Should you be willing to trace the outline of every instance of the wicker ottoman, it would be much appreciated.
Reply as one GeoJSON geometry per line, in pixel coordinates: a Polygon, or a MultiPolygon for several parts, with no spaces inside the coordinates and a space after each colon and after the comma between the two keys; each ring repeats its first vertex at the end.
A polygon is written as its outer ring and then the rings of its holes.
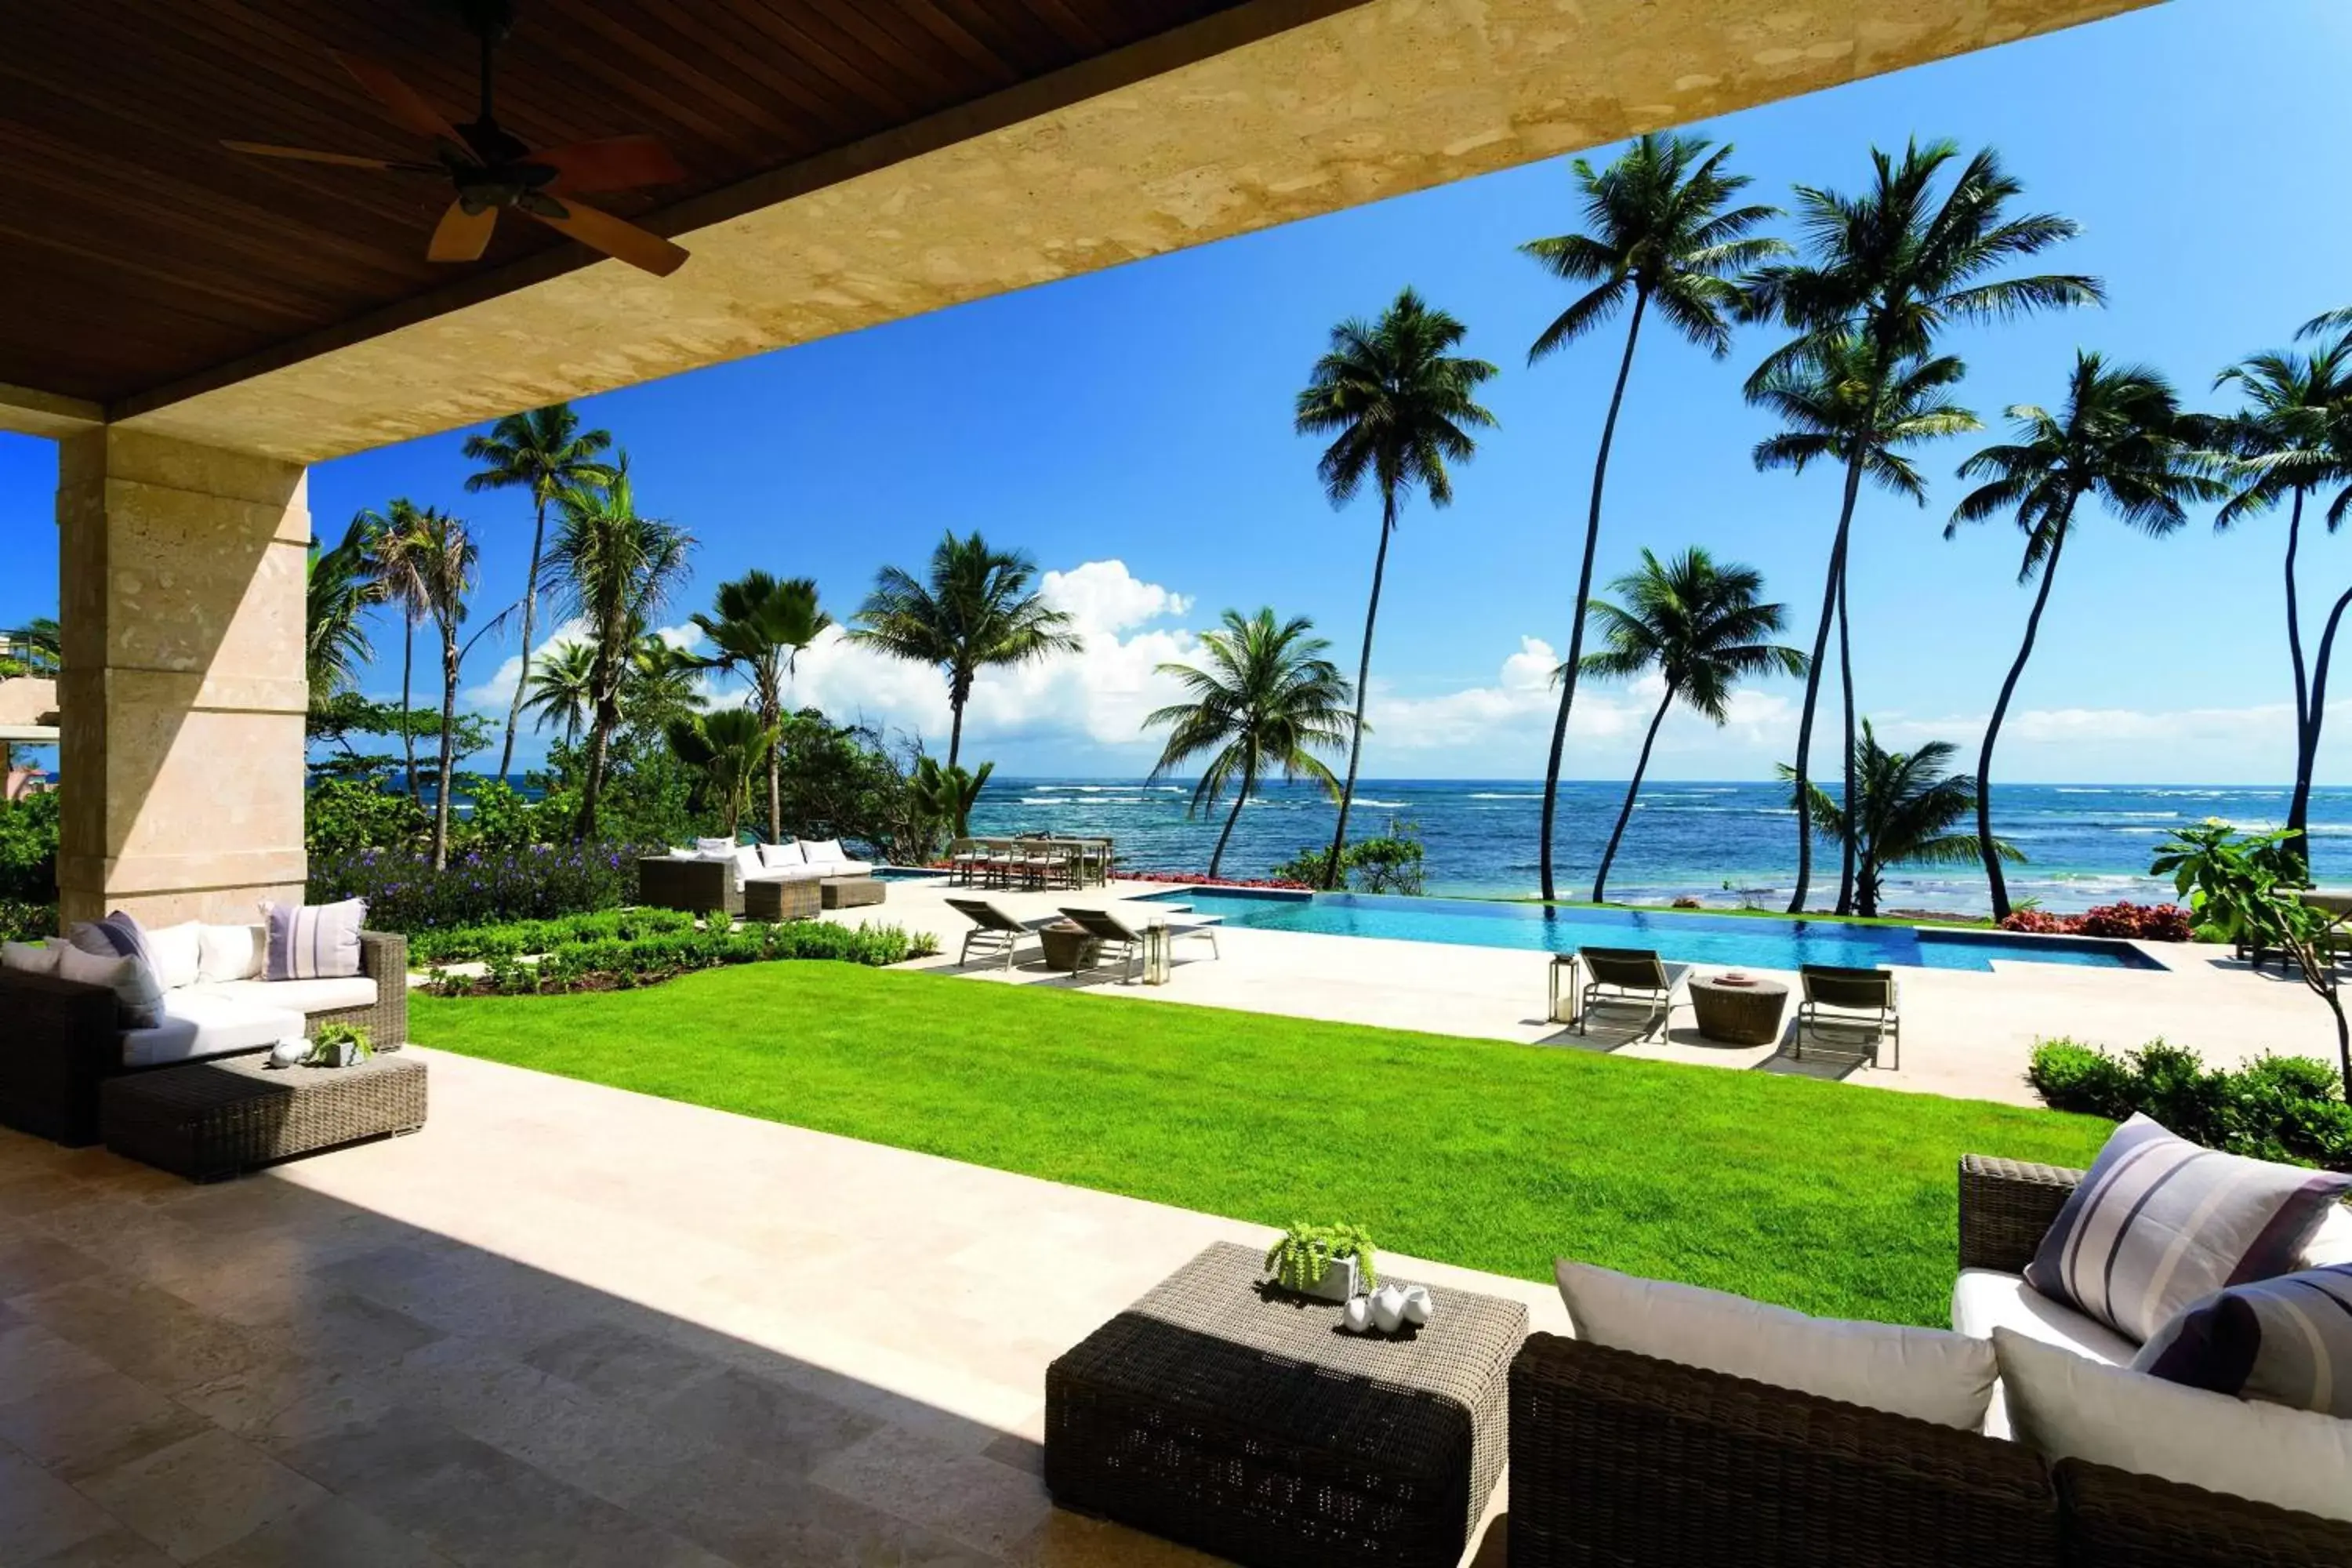
{"type": "Polygon", "coordinates": [[[1731,1045],[1756,1046],[1777,1043],[1781,1037],[1783,1013],[1790,991],[1785,984],[1769,981],[1754,981],[1741,986],[1724,984],[1720,977],[1694,976],[1686,984],[1698,1031],[1705,1038],[1731,1045]]]}
{"type": "Polygon", "coordinates": [[[821,884],[822,907],[825,909],[844,909],[884,904],[887,895],[887,884],[872,877],[849,877],[824,879],[821,884]]]}
{"type": "Polygon", "coordinates": [[[425,1123],[427,1068],[419,1058],[403,1054],[380,1056],[349,1068],[267,1068],[267,1056],[232,1057],[108,1079],[101,1089],[100,1120],[103,1141],[110,1151],[200,1182],[223,1179],[267,1163],[384,1135],[413,1131],[425,1123]]]}
{"type": "Polygon", "coordinates": [[[815,919],[823,907],[819,881],[814,879],[803,878],[786,880],[751,879],[742,884],[742,913],[745,919],[771,922],[815,919]]]}
{"type": "Polygon", "coordinates": [[[1045,1478],[1057,1505],[1125,1523],[1245,1564],[1455,1568],[1505,1463],[1507,1371],[1527,1333],[1527,1310],[1516,1302],[1432,1287],[1436,1313],[1429,1326],[1391,1340],[1336,1332],[1342,1309],[1333,1303],[1302,1301],[1265,1289],[1262,1254],[1225,1242],[1211,1247],[1047,1369],[1045,1478]]]}

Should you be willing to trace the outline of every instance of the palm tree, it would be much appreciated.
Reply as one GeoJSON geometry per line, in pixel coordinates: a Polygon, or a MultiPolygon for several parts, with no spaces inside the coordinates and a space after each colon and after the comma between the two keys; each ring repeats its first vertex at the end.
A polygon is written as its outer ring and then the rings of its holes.
{"type": "Polygon", "coordinates": [[[671,717],[663,727],[670,747],[681,760],[702,773],[706,803],[715,797],[725,836],[735,837],[747,803],[751,782],[759,773],[762,758],[774,748],[776,727],[762,723],[757,714],[745,707],[671,717]]]}
{"type": "Polygon", "coordinates": [[[663,731],[674,719],[691,716],[709,707],[700,679],[709,664],[655,633],[641,636],[628,658],[618,698],[623,723],[644,731],[663,731]]]}
{"type": "MultiPolygon", "coordinates": [[[[1853,768],[1853,808],[1850,813],[1817,786],[1809,787],[1804,805],[1816,832],[1855,847],[1857,860],[1857,912],[1867,918],[1877,915],[1885,869],[1902,864],[1964,865],[1979,858],[1979,845],[1977,834],[1952,831],[1978,808],[1976,780],[1947,772],[1957,748],[1945,742],[1931,742],[1908,754],[1884,750],[1866,718],[1861,721],[1853,768]]],[[[2002,859],[2022,863],[2025,855],[2005,841],[1992,840],[1994,852],[2002,859]]],[[[1794,770],[1783,763],[1780,775],[1793,781],[1794,770]]]]}
{"type": "Polygon", "coordinates": [[[1295,426],[1298,434],[1333,437],[1318,461],[1318,476],[1334,508],[1349,503],[1370,477],[1381,497],[1381,519],[1349,734],[1349,761],[1324,887],[1337,886],[1360,761],[1370,662],[1389,546],[1403,503],[1416,486],[1424,489],[1433,509],[1450,506],[1453,493],[1448,464],[1468,462],[1476,451],[1471,429],[1495,426],[1496,417],[1474,399],[1477,387],[1498,373],[1492,363],[1454,354],[1467,330],[1449,313],[1430,307],[1408,287],[1375,322],[1350,318],[1331,330],[1328,348],[1296,400],[1295,426]]]}
{"type": "Polygon", "coordinates": [[[414,643],[416,627],[429,614],[425,572],[429,545],[419,522],[423,512],[407,498],[394,498],[383,511],[363,511],[354,522],[365,524],[371,537],[376,598],[394,606],[404,624],[401,710],[407,796],[413,805],[419,799],[413,706],[414,643]]]}
{"type": "MultiPolygon", "coordinates": [[[[1882,366],[1879,353],[1858,335],[1818,339],[1804,357],[1781,357],[1748,392],[1749,400],[1778,413],[1787,428],[1753,448],[1758,468],[1787,468],[1800,474],[1816,460],[1835,460],[1845,468],[1841,510],[1826,574],[1821,615],[1808,663],[1797,745],[1796,780],[1801,799],[1808,782],[1807,763],[1832,621],[1838,627],[1847,728],[1853,726],[1852,668],[1843,610],[1850,532],[1864,479],[1925,506],[1927,488],[1915,465],[1897,448],[1981,427],[1974,415],[1945,396],[1966,372],[1956,357],[1912,358],[1894,367],[1882,366]]],[[[1789,912],[1801,912],[1810,877],[1811,832],[1801,812],[1797,882],[1789,912]]],[[[1852,846],[1844,846],[1838,912],[1850,912],[1854,864],[1852,846]]],[[[1851,798],[1853,754],[1848,748],[1845,794],[1851,798]]]]}
{"type": "Polygon", "coordinates": [[[2214,519],[2217,531],[2286,500],[2289,510],[2284,563],[2286,627],[2295,700],[2296,772],[2287,824],[2289,850],[2307,862],[2306,826],[2312,778],[2323,718],[2311,702],[2312,685],[2301,633],[2297,558],[2306,501],[2314,491],[2341,479],[2347,485],[2326,519],[2332,532],[2352,501],[2352,449],[2340,440],[2343,426],[2352,422],[2352,337],[2308,355],[2282,351],[2256,354],[2220,374],[2215,386],[2236,384],[2249,406],[2231,416],[2193,421],[2196,435],[2224,454],[2240,489],[2214,519]]]}
{"type": "Polygon", "coordinates": [[[535,715],[535,731],[559,721],[562,727],[562,742],[567,747],[575,744],[593,709],[594,647],[587,642],[568,641],[541,650],[533,662],[525,709],[535,715]]]}
{"type": "Polygon", "coordinates": [[[442,656],[442,703],[432,847],[433,867],[439,871],[446,867],[454,752],[456,706],[462,655],[458,632],[468,613],[467,599],[475,586],[478,549],[464,521],[436,509],[424,509],[415,514],[412,551],[426,612],[439,632],[442,656]]]}
{"type": "MultiPolygon", "coordinates": [[[[819,606],[816,584],[808,577],[781,580],[757,569],[718,588],[714,615],[697,614],[692,620],[712,642],[717,653],[703,662],[706,667],[724,668],[743,678],[751,685],[761,725],[781,731],[785,686],[793,672],[797,656],[834,622],[819,606]]],[[[781,842],[781,752],[772,751],[767,759],[769,841],[781,842]]]]}
{"type": "Polygon", "coordinates": [[[1349,711],[1351,689],[1305,616],[1277,624],[1270,606],[1247,618],[1230,607],[1223,614],[1221,628],[1202,635],[1205,668],[1169,661],[1157,669],[1181,682],[1192,700],[1160,708],[1145,718],[1144,728],[1167,727],[1171,731],[1150,777],[1156,781],[1193,759],[1211,753],[1188,805],[1188,816],[1214,808],[1229,784],[1238,788],[1209,864],[1208,876],[1215,879],[1239,814],[1263,775],[1277,768],[1286,780],[1313,779],[1336,796],[1339,786],[1330,768],[1315,753],[1344,744],[1358,721],[1349,711]]]}
{"type": "Polygon", "coordinates": [[[651,618],[683,584],[694,540],[686,531],[667,522],[637,514],[633,487],[625,454],[616,462],[609,484],[566,492],[560,500],[562,518],[545,566],[564,612],[586,623],[586,642],[593,648],[588,758],[575,833],[581,838],[593,837],[612,733],[621,721],[620,697],[640,640],[650,628],[651,618]]]}
{"type": "Polygon", "coordinates": [[[1706,137],[1645,133],[1599,174],[1580,157],[1570,165],[1582,195],[1587,231],[1531,241],[1518,247],[1564,281],[1591,284],[1549,324],[1528,352],[1530,366],[1572,342],[1630,304],[1625,342],[1595,461],[1564,677],[1547,762],[1539,846],[1541,894],[1548,900],[1555,897],[1554,843],[1558,783],[1582,654],[1608,463],[1642,325],[1653,301],[1670,326],[1719,360],[1728,353],[1738,289],[1728,278],[1788,249],[1780,240],[1748,235],[1778,212],[1767,205],[1727,206],[1749,178],[1724,172],[1731,145],[1716,149],[1706,137]]]}
{"type": "MultiPolygon", "coordinates": [[[[1954,142],[1914,142],[1899,161],[1874,147],[1871,189],[1851,197],[1822,188],[1798,186],[1798,218],[1806,253],[1800,260],[1759,268],[1746,282],[1745,311],[1758,319],[1778,319],[1799,334],[1765,360],[1749,380],[1753,396],[1799,363],[1837,353],[1844,339],[1859,338],[1867,350],[1869,380],[1854,399],[1868,407],[1915,362],[1933,362],[1937,335],[1954,322],[2006,320],[2039,310],[2099,303],[2105,296],[2099,280],[2081,274],[1991,275],[2077,235],[2079,225],[2053,214],[2011,216],[2007,209],[2023,192],[1990,148],[1969,158],[1938,202],[1935,193],[1944,167],[1959,155],[1954,142]]],[[[1847,453],[1846,510],[1832,549],[1831,584],[1824,595],[1823,624],[1843,597],[1851,512],[1867,456],[1858,445],[1847,453]]],[[[1806,776],[1808,742],[1825,639],[1818,639],[1795,765],[1801,784],[1806,776]]],[[[1811,833],[1800,815],[1798,873],[1790,912],[1801,912],[1809,890],[1811,833]]],[[[1851,772],[1854,738],[1850,668],[1842,644],[1846,764],[1851,772]]],[[[1853,857],[1850,849],[1842,858],[1840,909],[1850,903],[1853,857]]]]}
{"type": "Polygon", "coordinates": [[[942,767],[937,759],[925,756],[919,758],[908,782],[909,795],[920,821],[926,824],[946,824],[954,838],[969,837],[971,815],[979,796],[993,772],[993,762],[982,762],[975,772],[959,766],[942,767]]]}
{"type": "Polygon", "coordinates": [[[306,618],[305,668],[312,704],[354,685],[358,669],[374,656],[362,617],[381,593],[373,564],[374,530],[367,513],[353,518],[341,542],[330,549],[312,542],[306,562],[306,618]]]}
{"type": "MultiPolygon", "coordinates": [[[[600,458],[611,446],[611,435],[603,429],[580,430],[578,415],[566,402],[500,418],[488,434],[469,435],[462,447],[463,456],[484,466],[465,480],[468,492],[510,488],[527,489],[533,503],[534,530],[525,593],[521,601],[521,643],[527,666],[531,653],[548,509],[566,494],[610,483],[614,470],[600,458]]],[[[526,695],[520,680],[510,703],[498,776],[504,779],[511,767],[517,729],[526,695]]]]}
{"type": "Polygon", "coordinates": [[[883,567],[848,636],[895,658],[940,667],[946,676],[952,718],[948,766],[958,763],[965,709],[979,670],[1083,651],[1083,639],[1067,629],[1072,619],[1030,589],[1037,570],[1025,552],[993,550],[977,531],[961,540],[950,531],[934,549],[923,581],[897,567],[883,567]]]}
{"type": "Polygon", "coordinates": [[[2096,353],[2078,350],[2065,404],[2055,415],[2028,404],[2011,407],[2015,440],[1987,447],[1961,465],[1960,478],[1986,481],[1962,500],[1945,532],[1949,539],[1961,524],[2011,512],[2027,538],[2018,581],[2041,580],[2019,648],[1986,726],[1976,778],[1978,837],[1997,921],[2011,912],[1990,812],[1991,762],[2002,721],[2032,651],[2079,504],[2086,496],[2097,499],[2124,521],[2154,538],[2165,537],[2186,521],[2185,502],[2222,500],[2228,489],[2200,471],[2202,460],[2182,437],[2183,420],[2174,389],[2158,373],[2140,365],[2111,367],[2096,353]]]}
{"type": "Polygon", "coordinates": [[[1631,816],[1661,723],[1678,700],[1720,726],[1727,722],[1729,698],[1739,680],[1770,673],[1804,674],[1807,660],[1801,651],[1765,640],[1783,628],[1785,605],[1758,602],[1763,578],[1754,568],[1736,563],[1717,567],[1706,550],[1693,546],[1665,563],[1644,547],[1640,569],[1615,579],[1612,589],[1626,601],[1623,607],[1596,598],[1588,608],[1599,619],[1606,647],[1584,658],[1583,671],[1598,679],[1630,679],[1655,669],[1664,681],[1662,698],[1645,735],[1626,795],[1595,877],[1591,900],[1603,902],[1607,878],[1631,816]]]}

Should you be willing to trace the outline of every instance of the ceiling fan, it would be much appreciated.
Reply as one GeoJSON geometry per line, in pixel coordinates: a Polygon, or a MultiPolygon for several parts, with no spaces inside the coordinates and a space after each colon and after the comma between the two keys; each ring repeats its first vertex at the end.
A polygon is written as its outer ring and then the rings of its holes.
{"type": "Polygon", "coordinates": [[[648,135],[625,135],[535,151],[496,121],[493,112],[494,48],[512,26],[513,0],[459,0],[458,8],[480,41],[480,100],[476,119],[456,126],[386,66],[354,54],[329,51],[397,124],[432,142],[432,161],[403,161],[238,141],[221,143],[239,153],[400,173],[440,175],[453,182],[455,196],[434,230],[425,256],[434,262],[471,262],[484,254],[501,208],[514,210],[624,262],[664,277],[675,271],[689,256],[684,248],[630,222],[578,200],[574,193],[623,190],[682,180],[686,172],[660,142],[648,135]]]}

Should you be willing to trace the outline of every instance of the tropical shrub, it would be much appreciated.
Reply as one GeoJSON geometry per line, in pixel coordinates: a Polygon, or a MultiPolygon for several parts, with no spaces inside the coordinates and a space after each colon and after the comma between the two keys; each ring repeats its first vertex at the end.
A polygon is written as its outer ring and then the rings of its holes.
{"type": "MultiPolygon", "coordinates": [[[[1342,852],[1340,884],[1358,892],[1417,895],[1425,890],[1424,848],[1418,826],[1391,819],[1384,833],[1350,843],[1342,852]]],[[[1277,884],[1293,884],[1318,888],[1324,885],[1331,850],[1308,847],[1289,860],[1272,867],[1270,875],[1277,884]]]]}
{"type": "Polygon", "coordinates": [[[311,784],[305,798],[305,847],[310,856],[340,856],[377,848],[397,848],[421,840],[430,828],[430,813],[402,793],[386,787],[376,778],[325,777],[311,784]]]}
{"type": "Polygon", "coordinates": [[[0,900],[15,900],[36,903],[53,902],[56,897],[56,864],[59,835],[60,796],[54,791],[33,795],[14,803],[0,804],[0,900]]]}
{"type": "Polygon", "coordinates": [[[2137,1112],[2147,1115],[2181,1137],[2212,1148],[2266,1160],[2352,1171],[2352,1105],[2347,1105],[2336,1070],[2315,1058],[2265,1056],[2241,1068],[2207,1068],[2196,1052],[2158,1039],[2123,1055],[2066,1038],[2038,1040],[2028,1068],[2027,1079],[2052,1108],[2121,1121],[2137,1112]]]}
{"type": "Polygon", "coordinates": [[[34,941],[58,934],[58,907],[54,901],[43,902],[0,897],[0,941],[34,941]]]}
{"type": "Polygon", "coordinates": [[[631,940],[695,931],[698,917],[690,911],[655,908],[606,910],[541,920],[529,920],[418,931],[411,936],[408,955],[414,967],[547,952],[555,947],[599,940],[631,940]]]}
{"type": "Polygon", "coordinates": [[[2000,923],[2002,930],[2039,934],[2074,934],[2129,940],[2186,942],[2197,939],[2189,910],[2175,903],[2139,905],[2126,900],[2112,904],[2095,907],[2078,915],[2059,915],[2031,908],[2019,908],[2000,923]]]}
{"type": "Polygon", "coordinates": [[[772,924],[754,923],[721,931],[690,931],[628,939],[610,938],[562,943],[546,952],[535,963],[510,956],[490,957],[484,974],[468,977],[436,969],[429,984],[434,994],[448,996],[551,994],[637,988],[699,969],[757,962],[825,959],[879,967],[937,952],[936,939],[893,925],[845,926],[821,921],[793,921],[772,924]]]}
{"type": "Polygon", "coordinates": [[[552,917],[616,907],[634,895],[638,847],[615,841],[463,853],[436,873],[426,851],[418,847],[372,849],[311,858],[307,896],[313,904],[356,897],[368,900],[371,927],[415,934],[425,931],[552,917]]]}

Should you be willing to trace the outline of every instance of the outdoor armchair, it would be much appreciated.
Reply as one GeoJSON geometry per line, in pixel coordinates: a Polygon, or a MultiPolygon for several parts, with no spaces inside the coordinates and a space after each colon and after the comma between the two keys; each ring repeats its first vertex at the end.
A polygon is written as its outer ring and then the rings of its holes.
{"type": "Polygon", "coordinates": [[[950,897],[944,901],[972,922],[972,928],[965,933],[958,962],[960,966],[969,962],[976,950],[984,957],[1001,955],[1008,972],[1013,965],[1014,951],[1022,942],[1060,917],[1052,915],[1024,921],[1007,913],[989,900],[950,897]]]}
{"type": "Polygon", "coordinates": [[[1890,970],[1803,964],[1800,972],[1804,996],[1798,1012],[1794,1055],[1801,1058],[1806,1031],[1828,1028],[1868,1036],[1873,1066],[1877,1066],[1881,1044],[1892,1047],[1894,1070],[1900,1068],[1900,1029],[1897,981],[1890,970]]]}
{"type": "MultiPolygon", "coordinates": [[[[1124,965],[1124,978],[1133,980],[1142,959],[1144,933],[1105,910],[1065,907],[1061,915],[1081,926],[1097,944],[1102,958],[1115,958],[1124,965]]],[[[1209,942],[1213,956],[1221,958],[1215,929],[1222,916],[1171,916],[1165,921],[1171,942],[1182,938],[1203,938],[1209,942]]]]}

